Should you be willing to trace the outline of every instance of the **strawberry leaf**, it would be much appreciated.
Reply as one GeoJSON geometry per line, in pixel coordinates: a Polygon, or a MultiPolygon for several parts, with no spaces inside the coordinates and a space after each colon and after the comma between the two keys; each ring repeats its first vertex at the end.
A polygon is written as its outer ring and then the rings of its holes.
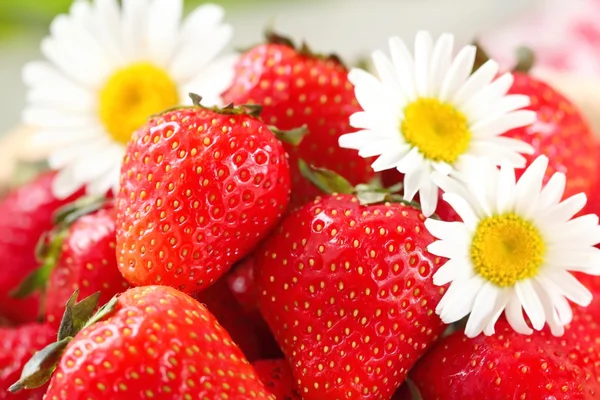
{"type": "Polygon", "coordinates": [[[72,337],[67,337],[45,347],[45,348],[35,353],[31,359],[24,366],[19,380],[8,388],[11,393],[15,393],[23,389],[33,389],[43,386],[49,380],[57,365],[67,345],[72,339],[72,337]]]}
{"type": "Polygon", "coordinates": [[[59,327],[58,338],[59,341],[68,337],[74,337],[86,324],[92,317],[99,302],[100,292],[96,292],[79,302],[76,301],[80,290],[76,290],[71,296],[67,302],[63,316],[59,327]]]}
{"type": "Polygon", "coordinates": [[[532,49],[524,46],[520,46],[522,47],[517,48],[516,52],[517,64],[513,67],[513,71],[517,72],[528,73],[531,69],[535,63],[535,55],[532,49]]]}
{"type": "Polygon", "coordinates": [[[106,202],[106,196],[86,196],[58,209],[54,216],[54,224],[64,228],[68,227],[81,217],[92,213],[103,207],[106,202]]]}
{"type": "Polygon", "coordinates": [[[412,400],[423,400],[419,390],[415,384],[411,379],[407,377],[405,380],[405,384],[408,386],[412,400]]]}
{"type": "Polygon", "coordinates": [[[339,193],[342,194],[354,194],[354,187],[343,177],[333,171],[308,165],[304,160],[300,159],[298,163],[299,170],[302,175],[322,191],[327,194],[339,193]]]}
{"type": "Polygon", "coordinates": [[[280,130],[275,127],[269,127],[269,128],[277,138],[279,140],[286,143],[290,144],[294,146],[298,146],[300,144],[304,137],[308,132],[306,125],[301,126],[301,127],[288,130],[280,130]]]}
{"type": "Polygon", "coordinates": [[[105,304],[85,323],[84,328],[89,326],[99,321],[112,312],[115,308],[118,301],[118,296],[115,296],[105,304]]]}

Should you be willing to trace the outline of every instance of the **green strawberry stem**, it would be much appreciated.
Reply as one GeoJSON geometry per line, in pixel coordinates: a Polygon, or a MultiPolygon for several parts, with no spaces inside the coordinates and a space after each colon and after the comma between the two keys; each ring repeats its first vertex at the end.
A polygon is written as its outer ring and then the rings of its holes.
{"type": "Polygon", "coordinates": [[[50,379],[58,364],[64,351],[71,340],[84,328],[100,320],[113,311],[117,303],[117,296],[113,297],[107,304],[102,307],[94,314],[99,299],[100,291],[78,302],[76,301],[80,291],[76,290],[69,299],[65,307],[65,311],[62,318],[58,334],[57,341],[47,346],[43,349],[35,353],[31,359],[26,363],[22,371],[20,378],[17,382],[10,386],[9,391],[15,393],[24,389],[34,389],[42,386],[50,379]]]}
{"type": "Polygon", "coordinates": [[[412,400],[423,400],[423,399],[419,390],[413,381],[408,377],[405,380],[405,384],[408,386],[412,400]]]}
{"type": "Polygon", "coordinates": [[[297,47],[293,40],[286,36],[280,34],[274,31],[273,27],[268,27],[265,31],[265,38],[267,43],[272,44],[277,44],[286,46],[296,50],[299,54],[308,57],[312,57],[321,59],[326,60],[330,60],[341,65],[345,65],[341,58],[336,54],[322,54],[313,52],[306,41],[302,41],[300,47],[297,47]]]}
{"type": "MultiPolygon", "coordinates": [[[[529,73],[535,63],[535,54],[532,49],[525,46],[522,46],[516,49],[516,63],[511,70],[514,72],[529,73]]],[[[473,71],[474,72],[478,69],[490,59],[488,54],[480,43],[475,40],[472,44],[477,48],[473,71]]]]}
{"type": "Polygon", "coordinates": [[[404,186],[400,183],[387,188],[383,188],[380,181],[376,179],[372,182],[368,184],[360,184],[356,186],[352,186],[349,181],[340,175],[333,171],[308,165],[303,159],[298,160],[298,167],[301,174],[305,178],[326,194],[351,194],[356,196],[362,205],[368,205],[389,202],[403,203],[418,209],[421,209],[420,203],[413,201],[408,201],[397,193],[404,186]]]}
{"type": "Polygon", "coordinates": [[[289,144],[293,146],[297,146],[300,144],[304,137],[308,132],[306,125],[300,126],[302,127],[295,128],[288,130],[281,130],[273,126],[268,127],[272,132],[277,138],[277,139],[281,141],[289,144]]]}

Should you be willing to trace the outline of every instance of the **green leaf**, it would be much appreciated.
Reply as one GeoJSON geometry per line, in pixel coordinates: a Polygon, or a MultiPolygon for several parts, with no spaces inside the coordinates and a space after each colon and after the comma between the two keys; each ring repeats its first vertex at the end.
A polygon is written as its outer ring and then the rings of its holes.
{"type": "Polygon", "coordinates": [[[15,393],[23,389],[33,389],[43,386],[49,380],[57,365],[67,345],[72,339],[72,337],[66,337],[45,347],[45,348],[35,353],[31,359],[27,362],[23,368],[20,378],[17,382],[10,386],[9,391],[15,393]]]}
{"type": "Polygon", "coordinates": [[[340,175],[330,170],[308,166],[304,160],[300,159],[298,165],[301,174],[322,191],[327,194],[339,193],[342,194],[354,194],[354,187],[344,178],[340,175]]]}
{"type": "Polygon", "coordinates": [[[306,125],[301,126],[301,127],[288,130],[280,130],[275,127],[269,127],[269,128],[277,138],[279,140],[286,143],[290,144],[294,146],[298,146],[301,142],[304,137],[308,132],[306,125]]]}
{"type": "Polygon", "coordinates": [[[516,72],[529,73],[529,72],[535,63],[535,54],[532,49],[522,46],[516,49],[516,55],[517,63],[513,69],[516,72]]]}
{"type": "Polygon", "coordinates": [[[411,395],[411,399],[414,400],[423,400],[419,390],[416,385],[411,379],[407,377],[405,380],[405,383],[408,387],[411,395]]]}
{"type": "Polygon", "coordinates": [[[36,257],[43,264],[32,272],[21,282],[17,288],[10,292],[11,296],[17,298],[24,298],[39,290],[43,291],[46,287],[46,285],[52,271],[57,263],[62,251],[62,245],[68,233],[67,229],[57,231],[50,235],[46,234],[42,235],[36,248],[36,257]],[[53,236],[49,244],[47,242],[49,236],[53,236]]]}
{"type": "Polygon", "coordinates": [[[117,304],[118,300],[118,295],[115,295],[94,314],[86,323],[84,328],[89,326],[99,321],[113,312],[117,304]]]}
{"type": "Polygon", "coordinates": [[[60,324],[58,335],[58,340],[61,340],[67,337],[74,337],[87,323],[91,319],[98,304],[100,292],[96,292],[79,302],[76,301],[80,290],[76,290],[67,301],[64,314],[60,324]]]}
{"type": "Polygon", "coordinates": [[[58,209],[54,216],[54,221],[55,225],[60,225],[64,228],[69,226],[82,216],[87,215],[96,211],[103,207],[106,202],[106,196],[86,196],[64,206],[58,209]]]}

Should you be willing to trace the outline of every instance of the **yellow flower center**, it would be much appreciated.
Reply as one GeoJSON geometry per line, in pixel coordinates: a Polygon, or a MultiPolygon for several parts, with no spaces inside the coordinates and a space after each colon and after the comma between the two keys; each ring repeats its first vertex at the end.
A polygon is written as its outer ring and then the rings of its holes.
{"type": "Polygon", "coordinates": [[[449,163],[454,163],[460,155],[465,152],[469,144],[471,136],[466,117],[451,104],[444,103],[435,98],[421,98],[407,105],[404,111],[404,118],[401,125],[401,131],[406,141],[413,146],[417,147],[424,157],[433,161],[443,161],[449,163]]]}
{"type": "Polygon", "coordinates": [[[476,273],[488,281],[500,287],[512,286],[518,281],[533,277],[537,274],[543,262],[546,249],[545,243],[537,228],[530,222],[513,213],[507,213],[502,215],[489,217],[480,221],[473,238],[471,246],[470,254],[476,273]]]}
{"type": "Polygon", "coordinates": [[[100,118],[111,136],[115,141],[126,144],[134,131],[141,127],[151,115],[177,105],[179,101],[179,96],[176,85],[165,71],[148,63],[137,63],[116,71],[108,80],[100,92],[99,107],[100,118]]]}

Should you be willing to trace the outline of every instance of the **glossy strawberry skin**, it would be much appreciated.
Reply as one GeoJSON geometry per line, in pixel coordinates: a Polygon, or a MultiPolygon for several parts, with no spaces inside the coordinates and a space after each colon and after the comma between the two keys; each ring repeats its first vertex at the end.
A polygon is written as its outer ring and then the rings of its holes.
{"type": "Polygon", "coordinates": [[[496,327],[496,334],[490,337],[482,336],[472,339],[467,339],[461,331],[441,340],[417,364],[411,372],[411,377],[420,390],[423,400],[454,400],[476,398],[484,393],[487,400],[524,399],[548,400],[563,399],[592,400],[600,398],[600,345],[596,339],[600,336],[600,296],[600,277],[590,277],[583,281],[595,295],[594,302],[587,308],[574,307],[573,321],[563,337],[553,337],[547,328],[528,336],[516,333],[503,318],[496,327]]]}
{"type": "MultiPolygon", "coordinates": [[[[526,156],[528,165],[541,154],[548,156],[549,164],[546,174],[546,181],[557,171],[565,173],[567,177],[567,182],[564,196],[568,197],[581,192],[588,194],[595,183],[598,166],[597,156],[594,150],[594,136],[586,120],[574,104],[553,88],[542,81],[529,75],[521,73],[514,73],[514,82],[508,94],[523,94],[530,97],[531,104],[527,109],[537,112],[537,120],[532,125],[508,131],[505,136],[522,140],[533,146],[535,150],[534,154],[526,156]]],[[[519,169],[517,179],[524,169],[519,169]]]]}
{"type": "Polygon", "coordinates": [[[253,363],[252,363],[257,375],[269,392],[275,396],[275,400],[301,400],[301,398],[294,387],[294,379],[290,368],[286,360],[282,359],[269,359],[267,360],[259,360],[253,363]]]}
{"type": "Polygon", "coordinates": [[[52,182],[56,173],[45,173],[23,186],[10,193],[0,201],[0,263],[2,270],[0,277],[0,315],[17,322],[36,321],[40,311],[38,294],[33,296],[22,299],[15,299],[8,294],[17,287],[25,277],[38,267],[39,263],[35,255],[35,249],[41,235],[52,227],[53,214],[60,207],[65,205],[81,195],[81,192],[63,200],[57,199],[52,193],[52,182]]]}
{"type": "Polygon", "coordinates": [[[105,399],[117,400],[138,399],[216,399],[225,394],[230,399],[246,399],[250,395],[257,399],[269,399],[269,395],[240,350],[205,307],[187,295],[172,288],[161,286],[149,286],[130,289],[119,297],[115,310],[101,321],[81,331],[68,346],[51,381],[46,398],[62,400],[105,399]]]}
{"type": "Polygon", "coordinates": [[[29,391],[24,391],[14,394],[8,392],[7,388],[18,380],[21,374],[22,368],[35,352],[41,349],[55,340],[56,336],[56,330],[45,324],[30,323],[11,328],[7,327],[0,328],[0,399],[15,400],[41,400],[46,390],[47,385],[37,389],[29,391]]]}
{"type": "Polygon", "coordinates": [[[222,275],[236,262],[245,256],[266,235],[286,209],[290,188],[289,168],[286,155],[281,144],[262,121],[245,114],[222,114],[199,107],[193,107],[167,112],[150,120],[147,125],[137,132],[128,146],[122,170],[121,189],[118,196],[117,235],[117,252],[120,271],[132,285],[164,284],[192,293],[207,287],[222,275]]]}
{"type": "Polygon", "coordinates": [[[84,298],[100,291],[99,305],[107,302],[115,295],[126,290],[129,286],[122,276],[117,266],[115,250],[115,216],[116,212],[110,202],[106,207],[95,212],[81,217],[70,226],[64,240],[59,258],[51,273],[46,291],[45,308],[46,321],[58,330],[64,311],[64,307],[74,290],[80,289],[79,298],[84,298]]]}
{"type": "Polygon", "coordinates": [[[224,99],[238,104],[251,103],[261,104],[263,108],[261,115],[265,122],[276,126],[280,129],[291,129],[306,125],[309,131],[299,146],[284,145],[290,156],[290,166],[292,173],[292,207],[300,206],[321,194],[314,186],[300,175],[297,166],[299,157],[309,164],[335,171],[350,180],[352,184],[366,183],[375,175],[370,165],[372,161],[363,159],[353,150],[343,149],[338,146],[338,138],[343,134],[355,131],[349,124],[349,116],[361,110],[355,98],[352,84],[347,79],[348,71],[339,61],[303,54],[291,47],[283,44],[263,44],[253,48],[241,56],[236,67],[236,74],[233,84],[223,95],[224,99]]]}
{"type": "Polygon", "coordinates": [[[226,279],[227,285],[229,290],[246,313],[251,314],[258,312],[258,290],[256,286],[254,267],[254,258],[251,256],[246,258],[232,268],[232,270],[227,274],[226,279]]]}
{"type": "Polygon", "coordinates": [[[360,398],[367,399],[389,398],[404,379],[407,371],[443,330],[443,325],[433,310],[444,292],[443,288],[433,286],[431,277],[444,261],[428,253],[425,249],[434,240],[423,225],[424,217],[417,209],[400,204],[361,206],[355,197],[347,195],[335,195],[319,199],[290,214],[257,252],[256,261],[260,308],[293,369],[303,400],[360,398]]]}

